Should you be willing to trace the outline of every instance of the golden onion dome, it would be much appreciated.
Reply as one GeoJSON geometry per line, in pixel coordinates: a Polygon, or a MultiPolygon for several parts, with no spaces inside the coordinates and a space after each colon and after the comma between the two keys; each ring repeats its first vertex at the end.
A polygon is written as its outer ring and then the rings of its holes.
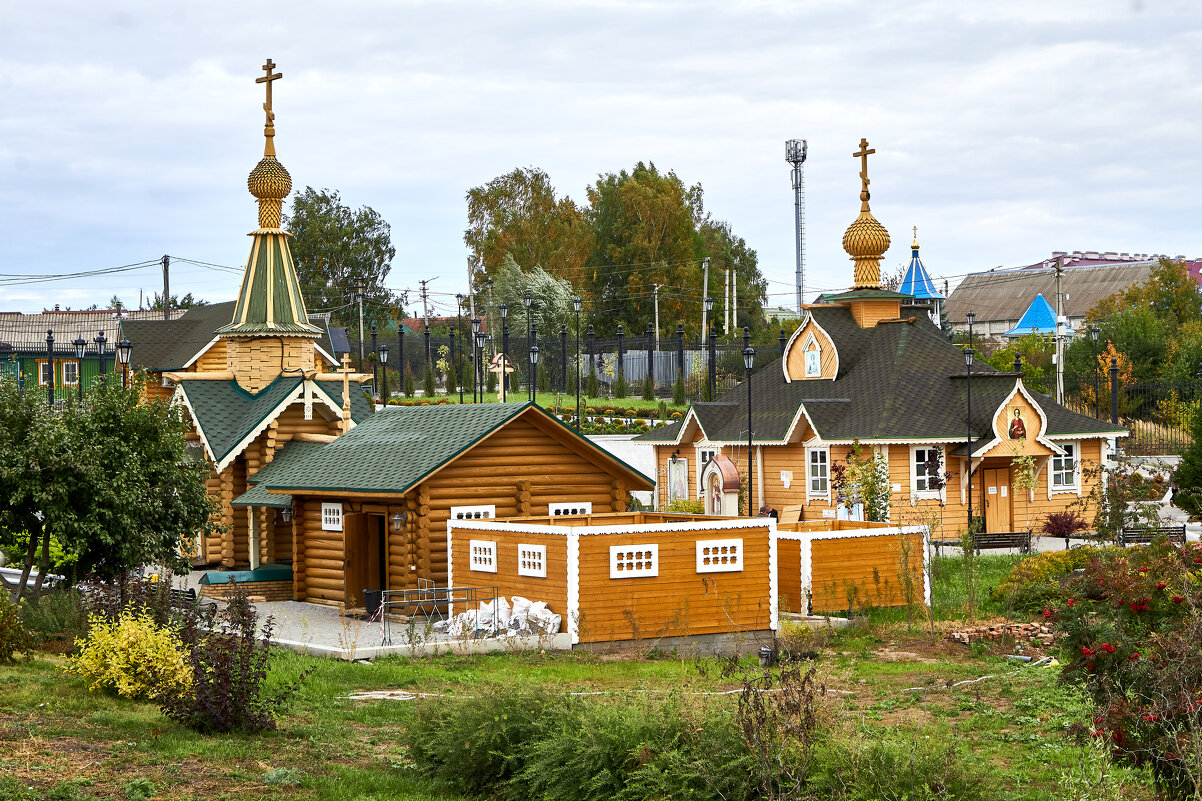
{"type": "Polygon", "coordinates": [[[276,159],[274,155],[265,155],[248,176],[248,189],[253,196],[261,200],[269,199],[276,200],[283,200],[290,193],[292,186],[290,174],[276,159]]]}
{"type": "Polygon", "coordinates": [[[867,205],[867,192],[860,195],[864,203],[858,218],[846,229],[842,242],[844,250],[855,260],[880,259],[890,246],[891,240],[888,232],[872,214],[867,205]]]}

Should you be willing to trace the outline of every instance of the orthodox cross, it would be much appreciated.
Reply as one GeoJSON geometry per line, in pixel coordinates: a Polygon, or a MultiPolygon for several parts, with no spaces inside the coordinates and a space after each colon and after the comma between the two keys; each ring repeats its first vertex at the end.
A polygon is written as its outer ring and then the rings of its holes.
{"type": "Polygon", "coordinates": [[[265,76],[256,78],[256,83],[266,83],[266,101],[262,107],[266,113],[266,126],[273,126],[274,114],[272,110],[272,89],[271,82],[282,78],[282,73],[273,73],[272,70],[277,66],[269,57],[262,68],[267,72],[265,76]]]}
{"type": "Polygon", "coordinates": [[[862,182],[862,191],[867,192],[870,181],[868,177],[867,162],[868,155],[876,153],[875,149],[869,149],[867,140],[862,137],[859,150],[851,155],[861,159],[862,164],[860,174],[862,182]]]}
{"type": "Polygon", "coordinates": [[[915,242],[917,242],[917,227],[913,225],[913,237],[915,242]]]}
{"type": "Polygon", "coordinates": [[[349,429],[349,424],[351,417],[351,412],[349,379],[352,372],[350,365],[350,358],[349,353],[344,353],[342,360],[342,368],[336,371],[342,375],[343,390],[342,399],[343,403],[342,408],[342,429],[344,433],[349,429]]]}

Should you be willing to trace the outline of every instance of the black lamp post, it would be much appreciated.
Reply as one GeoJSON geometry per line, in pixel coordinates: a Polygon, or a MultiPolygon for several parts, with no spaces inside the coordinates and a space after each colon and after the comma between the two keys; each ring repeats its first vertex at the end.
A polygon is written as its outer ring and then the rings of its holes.
{"type": "Polygon", "coordinates": [[[532,383],[537,383],[537,370],[539,359],[539,349],[536,344],[529,349],[529,355],[531,367],[532,383]]]}
{"type": "MultiPolygon", "coordinates": [[[[970,346],[964,350],[964,356],[966,367],[966,391],[968,422],[967,429],[967,466],[964,479],[967,484],[968,512],[968,530],[971,535],[973,524],[973,498],[971,481],[972,467],[972,440],[971,399],[971,369],[975,352],[970,346]]],[[[969,312],[970,320],[974,313],[969,312]]]]}
{"type": "MultiPolygon", "coordinates": [[[[709,387],[708,400],[714,401],[716,378],[716,348],[714,326],[711,318],[709,324],[709,328],[707,332],[703,332],[708,336],[708,363],[707,367],[709,387]]],[[[714,298],[707,296],[704,300],[704,305],[707,315],[711,312],[714,304],[714,298]]]]}
{"type": "Polygon", "coordinates": [[[1091,367],[1092,381],[1095,394],[1095,419],[1100,419],[1100,389],[1098,383],[1097,343],[1100,335],[1100,328],[1095,325],[1089,329],[1093,360],[1091,367]]]}
{"type": "MultiPolygon", "coordinates": [[[[533,329],[531,317],[531,310],[533,299],[531,294],[528,290],[524,295],[523,299],[526,310],[527,336],[526,346],[528,350],[533,346],[532,337],[533,333],[533,329]]],[[[534,398],[534,385],[531,381],[528,385],[528,400],[534,398]]]]}
{"type": "Polygon", "coordinates": [[[615,382],[620,380],[624,383],[624,326],[618,323],[616,332],[617,342],[617,359],[615,375],[615,382]]]}
{"type": "Polygon", "coordinates": [[[378,368],[377,370],[378,358],[377,329],[376,323],[373,321],[370,326],[371,344],[372,353],[377,355],[377,364],[373,364],[372,396],[378,394],[378,368]]]}
{"type": "Polygon", "coordinates": [[[403,322],[404,316],[402,313],[397,319],[398,327],[398,388],[404,391],[405,366],[404,343],[404,338],[405,326],[403,322]]]}
{"type": "Polygon", "coordinates": [[[127,387],[132,344],[128,339],[122,338],[116,346],[118,359],[122,369],[122,383],[123,387],[127,387]]]}
{"type": "Polygon", "coordinates": [[[501,392],[501,401],[505,403],[507,394],[508,376],[507,366],[508,362],[509,334],[507,320],[508,306],[502,303],[499,308],[502,322],[502,353],[500,378],[501,392]]]}
{"type": "Polygon", "coordinates": [[[975,312],[969,311],[966,315],[968,323],[968,347],[973,349],[973,325],[975,317],[975,312]]]}
{"type": "Polygon", "coordinates": [[[100,330],[97,336],[92,339],[97,346],[99,357],[99,375],[103,376],[106,371],[106,353],[105,348],[107,341],[103,330],[100,330]]]}
{"type": "Polygon", "coordinates": [[[684,328],[683,323],[678,323],[676,331],[677,341],[677,361],[678,375],[683,383],[685,372],[684,339],[684,328]]]}
{"type": "Polygon", "coordinates": [[[385,342],[379,345],[378,355],[379,353],[380,384],[381,400],[382,404],[386,406],[388,402],[388,397],[384,396],[383,391],[388,385],[387,376],[389,347],[385,342]]]}
{"type": "Polygon", "coordinates": [[[581,360],[580,339],[580,314],[582,307],[582,298],[576,297],[572,300],[576,318],[575,367],[576,401],[576,430],[579,435],[581,428],[581,385],[580,364],[581,360]]]}
{"type": "Polygon", "coordinates": [[[487,337],[485,332],[483,330],[475,332],[474,336],[476,348],[476,367],[474,371],[476,378],[475,382],[478,388],[479,400],[483,403],[485,398],[483,384],[484,372],[483,355],[487,337]]]}
{"type": "Polygon", "coordinates": [[[49,369],[49,379],[47,383],[48,389],[48,402],[52,408],[54,401],[54,380],[55,378],[53,346],[55,341],[52,330],[48,330],[46,339],[45,340],[47,348],[47,362],[49,369]]]}
{"type": "Polygon", "coordinates": [[[586,335],[589,358],[589,369],[591,375],[595,370],[595,337],[594,326],[590,324],[587,328],[587,337],[586,335]]]}
{"type": "Polygon", "coordinates": [[[751,372],[753,368],[756,353],[754,348],[748,346],[743,351],[743,355],[746,374],[748,414],[748,516],[752,516],[754,497],[752,493],[753,485],[753,470],[752,465],[753,443],[752,416],[751,372]]]}
{"type": "MultiPolygon", "coordinates": [[[[456,380],[459,385],[460,404],[463,403],[462,372],[462,357],[456,362],[456,357],[454,341],[454,336],[451,337],[451,356],[452,362],[456,371],[456,380]]],[[[457,317],[456,332],[462,332],[462,306],[464,297],[462,293],[457,293],[455,297],[457,301],[457,317]]]]}
{"type": "Polygon", "coordinates": [[[77,363],[76,375],[78,399],[82,402],[83,394],[83,385],[82,374],[83,360],[87,345],[87,342],[81,335],[73,341],[77,363]]]}
{"type": "Polygon", "coordinates": [[[787,341],[785,329],[780,329],[779,334],[779,342],[780,352],[782,356],[784,355],[787,341]]]}
{"type": "Polygon", "coordinates": [[[654,341],[655,331],[650,322],[646,331],[647,341],[648,375],[651,380],[653,394],[654,394],[655,376],[655,339],[654,341]]]}
{"type": "Polygon", "coordinates": [[[482,320],[478,317],[472,317],[471,322],[474,348],[473,355],[473,374],[476,379],[474,380],[473,395],[473,402],[479,402],[482,398],[479,385],[478,377],[479,371],[479,350],[482,346],[481,335],[481,326],[482,320]]]}
{"type": "Polygon", "coordinates": [[[561,351],[561,375],[558,387],[559,391],[566,392],[567,372],[567,324],[561,323],[560,339],[561,351]]]}

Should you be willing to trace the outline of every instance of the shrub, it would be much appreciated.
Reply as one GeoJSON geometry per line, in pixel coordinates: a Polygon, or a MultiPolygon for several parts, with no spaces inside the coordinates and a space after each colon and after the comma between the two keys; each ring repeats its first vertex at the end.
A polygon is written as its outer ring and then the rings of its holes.
{"type": "Polygon", "coordinates": [[[411,398],[415,395],[416,389],[412,369],[406,364],[403,375],[402,386],[403,393],[407,398],[411,398]]]}
{"type": "Polygon", "coordinates": [[[84,637],[87,631],[87,618],[80,593],[71,589],[57,589],[35,598],[26,598],[21,607],[21,622],[34,638],[43,642],[55,636],[64,634],[80,639],[84,637]]]}
{"type": "Polygon", "coordinates": [[[1076,512],[1071,510],[1051,513],[1046,516],[1042,529],[1043,535],[1059,538],[1068,539],[1081,532],[1088,530],[1089,526],[1088,522],[1076,512]]]}
{"type": "Polygon", "coordinates": [[[642,386],[642,399],[649,401],[653,401],[655,398],[655,386],[654,381],[649,373],[645,377],[642,386]]]}
{"type": "Polygon", "coordinates": [[[673,405],[684,405],[686,398],[686,392],[683,373],[678,371],[673,387],[673,405]]]}
{"type": "Polygon", "coordinates": [[[623,372],[619,372],[618,376],[613,385],[612,392],[614,398],[623,399],[627,397],[628,393],[628,386],[623,372]]]}
{"type": "Polygon", "coordinates": [[[663,511],[686,514],[704,514],[704,501],[701,499],[687,499],[680,498],[667,504],[663,511]]]}
{"type": "Polygon", "coordinates": [[[1066,581],[1064,600],[1043,610],[1061,636],[1065,679],[1082,684],[1095,702],[1093,736],[1110,741],[1113,755],[1122,763],[1150,768],[1160,797],[1171,799],[1195,798],[1202,787],[1202,661],[1202,553],[1196,543],[1177,548],[1161,538],[1147,547],[1128,549],[1107,559],[1094,558],[1083,572],[1066,581]]]}
{"type": "Polygon", "coordinates": [[[29,655],[33,647],[33,639],[22,624],[19,610],[16,604],[12,602],[7,591],[0,589],[0,664],[4,664],[15,660],[15,654],[19,652],[29,655]]]}
{"type": "Polygon", "coordinates": [[[595,369],[590,369],[585,384],[585,392],[587,397],[596,398],[600,396],[599,383],[595,369]]]}
{"type": "Polygon", "coordinates": [[[430,365],[426,365],[423,376],[423,391],[424,397],[429,399],[434,397],[435,393],[435,375],[434,370],[430,365]]]}
{"type": "Polygon", "coordinates": [[[666,401],[660,401],[657,408],[657,416],[659,420],[664,421],[668,420],[669,410],[666,401]]]}
{"type": "Polygon", "coordinates": [[[1036,612],[1061,594],[1060,581],[1075,571],[1084,568],[1096,557],[1109,554],[1123,549],[1104,549],[1092,547],[1084,547],[1068,550],[1041,552],[1025,557],[1013,567],[1008,575],[994,587],[990,594],[992,599],[1005,604],[1009,609],[1036,612]]]}
{"type": "Polygon", "coordinates": [[[486,391],[489,393],[496,393],[498,389],[498,382],[497,373],[490,370],[486,374],[486,391]]]}
{"type": "Polygon", "coordinates": [[[813,798],[841,798],[850,801],[876,801],[880,799],[954,799],[961,801],[990,797],[983,771],[961,756],[954,744],[939,743],[915,736],[907,739],[852,742],[834,741],[822,748],[817,757],[818,773],[811,785],[813,798]]]}
{"type": "Polygon", "coordinates": [[[201,733],[238,731],[252,733],[276,729],[276,719],[286,711],[308,673],[304,672],[296,682],[280,686],[269,692],[265,685],[270,659],[270,640],[274,626],[270,617],[263,626],[260,641],[257,611],[240,592],[232,597],[220,616],[217,630],[207,633],[190,650],[188,667],[192,681],[189,690],[180,693],[160,692],[155,700],[166,715],[201,733]]]}
{"type": "Polygon", "coordinates": [[[98,613],[89,617],[90,629],[77,656],[70,659],[65,669],[91,680],[89,689],[115,691],[119,696],[127,698],[148,698],[157,693],[178,693],[186,690],[192,679],[186,660],[186,650],[174,630],[156,624],[148,612],[126,609],[114,620],[108,620],[98,613]]]}

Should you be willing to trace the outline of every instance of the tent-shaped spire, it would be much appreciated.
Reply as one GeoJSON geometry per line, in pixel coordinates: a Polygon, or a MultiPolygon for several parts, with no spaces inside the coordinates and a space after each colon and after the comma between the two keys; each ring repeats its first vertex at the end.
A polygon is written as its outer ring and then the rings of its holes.
{"type": "Polygon", "coordinates": [[[275,132],[271,96],[271,82],[282,77],[282,73],[272,73],[275,65],[269,58],[264,67],[267,75],[256,79],[256,83],[266,83],[267,91],[264,156],[248,177],[248,188],[259,204],[259,228],[251,234],[253,242],[232,322],[217,331],[218,335],[231,337],[280,336],[319,337],[322,331],[310,324],[287,240],[289,234],[281,229],[282,203],[291,190],[290,174],[276,158],[273,140],[275,132]]]}
{"type": "Polygon", "coordinates": [[[919,245],[915,226],[912,247],[912,258],[902,282],[898,288],[899,293],[911,295],[917,300],[929,300],[942,301],[946,298],[937,291],[919,256],[919,245]]]}
{"type": "Polygon", "coordinates": [[[1057,331],[1056,315],[1054,309],[1042,294],[1037,294],[1020,319],[1015,327],[1002,335],[1008,337],[1017,337],[1032,334],[1055,335],[1057,331]]]}

